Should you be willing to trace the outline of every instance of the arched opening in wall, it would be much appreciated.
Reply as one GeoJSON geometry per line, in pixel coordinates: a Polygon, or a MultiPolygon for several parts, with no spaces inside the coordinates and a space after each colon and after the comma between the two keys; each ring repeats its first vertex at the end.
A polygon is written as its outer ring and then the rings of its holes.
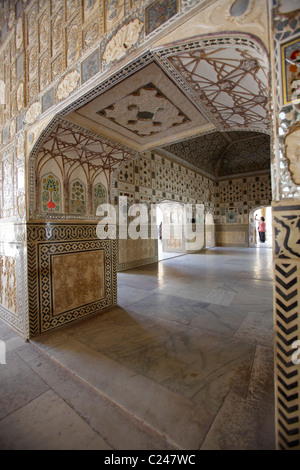
{"type": "Polygon", "coordinates": [[[161,201],[156,207],[156,222],[158,229],[158,261],[171,258],[185,252],[184,241],[184,233],[183,222],[184,218],[183,209],[183,205],[177,202],[171,201],[161,201]]]}
{"type": "MultiPolygon", "coordinates": [[[[97,223],[95,209],[99,203],[106,201],[118,206],[120,197],[127,197],[128,205],[145,202],[150,205],[163,200],[198,206],[200,210],[191,217],[190,224],[198,230],[196,244],[190,243],[184,245],[171,234],[164,244],[163,237],[161,244],[163,257],[202,250],[205,246],[204,207],[214,213],[216,242],[221,246],[245,245],[248,227],[245,221],[248,217],[247,198],[256,201],[269,199],[262,191],[260,185],[266,186],[261,176],[255,176],[252,183],[240,175],[257,172],[261,175],[269,170],[269,157],[268,82],[269,62],[263,44],[246,34],[218,33],[213,39],[210,35],[176,43],[169,47],[163,47],[133,60],[104,82],[100,81],[58,114],[33,145],[29,159],[29,220],[46,219],[45,226],[56,225],[62,236],[69,235],[71,228],[66,233],[62,222],[73,220],[73,233],[82,236],[89,226],[91,235],[97,223]],[[43,193],[44,205],[40,190],[45,178],[46,187],[43,193]]],[[[157,262],[156,239],[136,240],[125,239],[111,244],[111,262],[123,269],[157,262]]],[[[214,241],[207,236],[207,242],[210,246],[214,241]]],[[[60,274],[56,262],[52,267],[60,274]]],[[[55,303],[60,297],[54,294],[55,303]]],[[[58,284],[52,285],[58,290],[58,284]]]]}
{"type": "MultiPolygon", "coordinates": [[[[266,127],[266,122],[263,80],[266,67],[260,62],[262,73],[257,75],[259,54],[252,45],[242,55],[240,42],[214,44],[215,37],[208,46],[193,44],[174,52],[173,57],[166,55],[164,71],[157,64],[137,70],[133,81],[125,69],[122,84],[119,73],[113,89],[103,87],[101,95],[71,113],[72,131],[64,138],[60,135],[61,151],[65,156],[64,173],[76,162],[79,170],[71,173],[67,185],[57,169],[54,176],[62,178],[61,191],[64,211],[60,221],[48,213],[44,224],[31,220],[29,229],[30,309],[39,333],[79,318],[80,311],[88,315],[116,304],[112,298],[116,291],[118,245],[96,236],[93,209],[93,187],[97,189],[97,202],[109,193],[109,202],[118,203],[120,196],[127,198],[129,204],[143,201],[154,202],[173,196],[180,201],[216,205],[216,220],[225,217],[225,229],[221,233],[225,245],[245,239],[245,227],[240,235],[238,217],[245,217],[247,208],[240,205],[249,182],[231,180],[227,175],[246,173],[251,169],[265,170],[258,165],[269,163],[261,158],[251,159],[245,135],[249,130],[251,141],[261,143],[266,127]],[[121,165],[128,156],[122,150],[124,141],[140,152],[133,152],[112,185],[96,178],[92,188],[87,177],[97,171],[97,154],[103,177],[106,173],[109,182],[113,165],[121,165]],[[215,167],[224,179],[209,201],[206,189],[215,180],[215,167]],[[108,129],[119,144],[109,145],[101,136],[108,129]],[[183,83],[190,85],[189,96],[194,98],[194,105],[181,88],[183,83]],[[100,137],[96,145],[89,139],[95,127],[100,137]],[[233,144],[237,144],[235,155],[246,156],[233,165],[233,144]],[[214,157],[223,147],[227,152],[223,160],[214,157]],[[79,124],[86,126],[83,136],[79,136],[79,124]],[[78,213],[87,209],[88,220],[78,213]],[[99,156],[99,145],[106,147],[103,154],[99,156]],[[166,70],[173,72],[173,83],[166,70]],[[244,89],[249,92],[243,102],[244,89]],[[144,156],[144,149],[153,149],[144,156]],[[245,106],[237,107],[239,99],[245,106]],[[71,217],[67,205],[73,208],[71,217]],[[81,196],[87,198],[84,205],[81,196]],[[84,167],[91,169],[85,174],[84,167]],[[217,101],[222,96],[225,102],[217,101]],[[150,113],[152,105],[156,108],[150,113]]],[[[94,333],[105,341],[97,341],[115,361],[120,359],[131,371],[136,368],[137,373],[173,390],[180,390],[181,397],[190,392],[185,385],[194,387],[190,410],[207,403],[207,389],[211,394],[210,407],[218,409],[227,396],[232,383],[240,382],[240,370],[251,370],[253,359],[253,346],[247,348],[246,354],[236,351],[222,354],[225,334],[231,337],[235,330],[242,340],[252,324],[242,324],[238,303],[243,301],[239,289],[247,290],[252,273],[244,270],[247,260],[240,261],[220,250],[226,261],[211,258],[205,262],[205,269],[198,269],[201,256],[177,258],[182,264],[173,277],[168,277],[177,259],[158,264],[154,262],[154,240],[123,240],[123,257],[119,262],[136,269],[130,269],[131,284],[123,282],[125,301],[118,304],[129,308],[122,312],[122,319],[107,330],[100,329],[94,333]],[[149,325],[159,330],[159,317],[168,322],[174,335],[167,342],[149,334],[149,325]],[[180,336],[184,323],[199,337],[180,336]],[[207,357],[205,375],[213,379],[203,384],[202,359],[207,357]],[[235,303],[224,322],[221,313],[234,299],[235,303]],[[227,379],[220,381],[219,370],[225,370],[227,379]],[[169,283],[162,295],[154,290],[169,283]],[[234,371],[228,369],[228,356],[234,364],[234,371]],[[207,338],[210,334],[214,336],[213,349],[207,338]],[[243,274],[244,284],[236,281],[243,274]],[[201,341],[201,357],[199,363],[199,345],[201,341]],[[223,267],[230,265],[232,273],[223,267]],[[166,380],[165,371],[172,374],[166,380]],[[165,351],[169,361],[163,357],[165,351]]],[[[201,227],[199,247],[204,247],[203,212],[192,217],[190,222],[201,227]]],[[[177,240],[168,236],[165,254],[178,256],[177,240]]],[[[196,442],[173,441],[180,448],[197,445],[203,440],[196,428],[196,442]]],[[[170,223],[176,225],[177,206],[166,209],[170,223]]],[[[40,215],[39,206],[30,206],[34,218],[40,215]]],[[[41,177],[48,176],[52,168],[42,167],[41,177]]],[[[49,180],[46,204],[52,200],[49,180]]],[[[163,417],[164,424],[174,422],[163,417]]],[[[167,409],[164,403],[158,413],[167,409]]],[[[121,401],[125,391],[120,389],[121,401]]],[[[166,233],[163,226],[162,241],[166,233]]],[[[64,157],[55,155],[57,161],[64,157]]],[[[138,416],[142,423],[145,416],[138,416]]]]}
{"type": "Polygon", "coordinates": [[[273,244],[272,214],[272,206],[263,206],[262,207],[256,208],[252,210],[249,215],[249,246],[260,248],[271,248],[273,244]],[[265,229],[265,235],[259,235],[259,228],[265,229]],[[260,227],[261,222],[265,223],[260,227]]]}
{"type": "MultiPolygon", "coordinates": [[[[132,150],[79,126],[75,126],[60,117],[56,117],[44,130],[31,154],[29,162],[29,221],[27,226],[29,287],[29,336],[33,337],[80,318],[113,306],[117,304],[116,267],[117,237],[106,237],[105,226],[99,226],[99,217],[97,213],[99,205],[111,202],[111,182],[113,173],[125,162],[134,158],[135,154],[132,150]],[[35,293],[41,292],[40,299],[35,293]]],[[[114,232],[116,222],[114,219],[109,233],[114,232]]]]}
{"type": "Polygon", "coordinates": [[[209,211],[207,211],[205,215],[205,246],[206,248],[210,248],[215,246],[215,225],[214,220],[213,213],[209,211]]]}

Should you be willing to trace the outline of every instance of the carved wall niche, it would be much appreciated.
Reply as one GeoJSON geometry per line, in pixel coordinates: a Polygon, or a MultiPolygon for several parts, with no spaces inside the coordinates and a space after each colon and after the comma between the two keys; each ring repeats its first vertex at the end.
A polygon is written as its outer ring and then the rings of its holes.
{"type": "Polygon", "coordinates": [[[71,181],[70,188],[70,192],[69,190],[70,195],[69,210],[71,214],[75,214],[84,215],[86,214],[86,187],[84,183],[79,179],[78,179],[71,181]]]}

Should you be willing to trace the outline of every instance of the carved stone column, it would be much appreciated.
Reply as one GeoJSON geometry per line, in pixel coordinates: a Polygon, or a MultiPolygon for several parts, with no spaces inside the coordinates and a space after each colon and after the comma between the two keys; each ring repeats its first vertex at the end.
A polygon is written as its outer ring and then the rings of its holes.
{"type": "Polygon", "coordinates": [[[300,449],[300,363],[300,349],[296,342],[300,339],[300,236],[300,201],[292,201],[287,199],[273,204],[274,250],[274,318],[275,340],[275,385],[277,444],[277,449],[300,449]]]}

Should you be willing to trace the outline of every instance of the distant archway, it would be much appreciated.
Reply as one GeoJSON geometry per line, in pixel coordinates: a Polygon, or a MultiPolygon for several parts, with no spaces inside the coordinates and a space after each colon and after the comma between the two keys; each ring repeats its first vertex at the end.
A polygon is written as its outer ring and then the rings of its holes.
{"type": "Polygon", "coordinates": [[[205,244],[206,248],[213,247],[215,246],[215,226],[213,214],[211,211],[207,211],[205,215],[205,244]]]}
{"type": "Polygon", "coordinates": [[[249,247],[272,247],[273,243],[272,220],[272,210],[271,206],[261,206],[251,210],[249,214],[249,247]],[[264,217],[266,225],[266,240],[264,244],[259,241],[258,228],[259,222],[261,217],[264,217]]]}

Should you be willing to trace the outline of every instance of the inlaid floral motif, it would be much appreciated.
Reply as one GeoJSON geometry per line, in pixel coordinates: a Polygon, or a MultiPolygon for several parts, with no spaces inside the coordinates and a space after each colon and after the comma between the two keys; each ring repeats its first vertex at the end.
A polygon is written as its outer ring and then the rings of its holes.
{"type": "Polygon", "coordinates": [[[54,174],[45,175],[42,179],[42,190],[41,194],[42,200],[42,212],[60,212],[60,199],[61,201],[60,192],[60,183],[58,178],[56,178],[54,174]]]}

